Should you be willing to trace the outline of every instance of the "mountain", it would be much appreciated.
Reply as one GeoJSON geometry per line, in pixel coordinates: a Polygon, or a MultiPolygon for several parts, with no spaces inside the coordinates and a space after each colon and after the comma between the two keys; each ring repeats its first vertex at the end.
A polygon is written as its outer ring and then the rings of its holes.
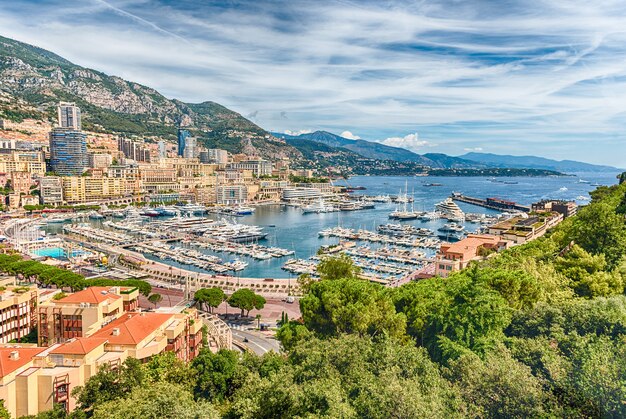
{"type": "Polygon", "coordinates": [[[26,118],[54,120],[56,104],[61,100],[75,102],[80,106],[83,116],[83,128],[90,131],[119,133],[143,136],[160,136],[174,140],[178,123],[187,128],[206,146],[223,148],[235,153],[256,154],[269,159],[288,157],[296,160],[302,158],[301,153],[281,139],[276,138],[239,114],[213,102],[194,104],[166,98],[154,89],[94,70],[79,66],[49,51],[0,36],[0,117],[16,121],[26,118]]]}
{"type": "Polygon", "coordinates": [[[534,156],[518,156],[471,152],[458,157],[463,159],[481,163],[491,167],[524,168],[530,168],[550,170],[567,173],[578,172],[617,172],[623,170],[614,167],[598,165],[569,160],[564,160],[560,161],[534,156]]]}
{"type": "Polygon", "coordinates": [[[391,160],[399,162],[411,162],[435,168],[481,168],[485,166],[482,164],[442,154],[431,153],[431,154],[420,155],[411,151],[402,148],[389,146],[381,143],[363,140],[356,140],[348,139],[326,131],[316,131],[311,133],[306,133],[295,136],[286,134],[277,133],[273,133],[274,136],[286,139],[289,143],[289,140],[306,140],[327,145],[333,147],[340,147],[355,152],[362,156],[373,159],[386,160],[391,160]]]}

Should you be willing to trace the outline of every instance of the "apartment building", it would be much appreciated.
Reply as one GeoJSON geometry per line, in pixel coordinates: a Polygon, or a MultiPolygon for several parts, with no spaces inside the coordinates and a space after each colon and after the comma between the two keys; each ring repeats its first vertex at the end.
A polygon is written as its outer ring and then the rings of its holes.
{"type": "Polygon", "coordinates": [[[234,205],[243,204],[248,201],[248,196],[247,187],[244,185],[219,185],[216,189],[216,203],[222,205],[234,205]]]}
{"type": "Polygon", "coordinates": [[[71,203],[80,203],[96,201],[129,195],[132,191],[125,179],[121,178],[105,177],[80,177],[75,176],[71,177],[62,177],[63,196],[66,202],[71,203]]]}
{"type": "Polygon", "coordinates": [[[38,341],[40,346],[45,346],[66,341],[73,338],[88,337],[92,335],[104,326],[120,317],[124,313],[138,308],[138,297],[139,293],[136,288],[108,287],[91,287],[57,300],[50,300],[41,304],[38,309],[38,341]]]}
{"type": "Polygon", "coordinates": [[[0,172],[4,173],[21,172],[29,172],[31,175],[44,176],[46,172],[46,164],[44,158],[43,153],[39,152],[29,152],[13,151],[8,154],[0,154],[0,172]]]}
{"type": "Polygon", "coordinates": [[[533,203],[531,207],[533,212],[543,213],[544,212],[556,212],[562,214],[564,218],[571,217],[577,213],[577,206],[576,202],[572,201],[556,200],[543,200],[536,203],[533,203]]]}
{"type": "Polygon", "coordinates": [[[62,181],[60,177],[50,177],[46,176],[39,179],[40,191],[40,200],[41,204],[59,205],[63,203],[63,185],[62,181]]]}
{"type": "MultiPolygon", "coordinates": [[[[10,285],[2,285],[3,290],[0,293],[0,343],[7,343],[14,340],[18,340],[29,334],[36,325],[36,310],[38,295],[37,287],[26,287],[10,285]]],[[[1,281],[6,284],[8,281],[1,281]]]]}
{"type": "MultiPolygon", "coordinates": [[[[129,299],[107,287],[94,287],[48,303],[46,308],[52,308],[59,313],[64,309],[71,309],[65,314],[72,317],[77,310],[83,313],[84,323],[89,323],[88,316],[92,321],[89,336],[74,336],[57,343],[50,342],[48,347],[40,346],[0,345],[0,396],[12,417],[35,415],[40,412],[52,409],[57,403],[69,412],[75,408],[76,402],[71,393],[75,387],[81,386],[103,366],[119,367],[126,358],[131,357],[144,361],[155,355],[169,351],[174,352],[179,359],[189,361],[197,356],[202,346],[202,322],[195,309],[187,309],[183,312],[122,312],[112,321],[104,322],[105,306],[110,305],[109,311],[125,307],[125,303],[131,304],[133,291],[129,291],[129,299]]],[[[51,316],[44,316],[45,322],[51,316]]]]}
{"type": "Polygon", "coordinates": [[[13,190],[17,194],[29,194],[31,185],[33,182],[31,173],[27,171],[14,171],[10,173],[11,186],[13,190]]]}
{"type": "Polygon", "coordinates": [[[555,226],[563,220],[563,215],[555,212],[543,213],[537,216],[519,217],[515,217],[501,222],[489,227],[488,234],[498,236],[510,241],[515,245],[522,244],[540,237],[547,232],[548,229],[555,226]]]}
{"type": "Polygon", "coordinates": [[[88,153],[88,164],[90,168],[99,169],[105,169],[109,167],[112,163],[113,159],[112,155],[108,153],[88,153]]]}
{"type": "Polygon", "coordinates": [[[234,169],[243,170],[248,170],[252,172],[255,176],[259,177],[264,176],[268,176],[272,174],[272,163],[269,161],[261,159],[249,159],[238,162],[231,163],[227,166],[234,169]]]}

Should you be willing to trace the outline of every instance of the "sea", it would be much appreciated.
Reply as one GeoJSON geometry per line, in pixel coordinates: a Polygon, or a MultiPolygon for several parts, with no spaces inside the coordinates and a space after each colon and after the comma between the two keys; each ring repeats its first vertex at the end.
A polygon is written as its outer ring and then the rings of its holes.
{"type": "MultiPolygon", "coordinates": [[[[599,185],[612,185],[617,183],[617,173],[578,173],[572,176],[560,177],[395,177],[359,176],[337,182],[333,184],[366,188],[354,192],[353,195],[397,195],[407,193],[414,198],[413,209],[421,211],[433,211],[436,204],[455,192],[478,198],[496,197],[527,205],[543,199],[554,199],[575,200],[580,206],[588,203],[589,192],[599,185]],[[433,183],[442,184],[439,186],[425,186],[433,183]]],[[[299,208],[276,204],[259,206],[253,215],[228,219],[239,223],[261,226],[268,235],[259,244],[295,250],[295,256],[260,261],[247,257],[214,252],[198,249],[208,254],[216,255],[226,261],[238,258],[249,263],[248,267],[233,275],[251,278],[287,278],[296,276],[280,269],[289,258],[306,259],[316,254],[320,246],[338,243],[339,239],[318,236],[321,230],[338,226],[357,229],[375,230],[378,225],[399,222],[388,218],[389,213],[396,209],[396,203],[375,203],[376,209],[318,214],[303,214],[299,208]]],[[[425,221],[415,220],[401,222],[435,230],[448,221],[442,220],[425,221]]],[[[463,203],[457,203],[465,213],[497,214],[497,211],[463,203]]],[[[201,270],[193,266],[182,265],[167,259],[168,264],[194,271],[201,270]]],[[[466,229],[473,232],[477,225],[467,223],[466,229]]],[[[222,216],[209,214],[206,218],[215,219],[222,216]]],[[[154,260],[152,255],[145,256],[154,260]]]]}

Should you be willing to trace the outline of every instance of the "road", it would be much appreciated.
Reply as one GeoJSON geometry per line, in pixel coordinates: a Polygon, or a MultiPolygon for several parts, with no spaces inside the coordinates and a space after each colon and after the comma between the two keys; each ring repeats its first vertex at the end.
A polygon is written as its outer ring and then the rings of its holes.
{"type": "Polygon", "coordinates": [[[245,346],[258,355],[262,355],[272,350],[278,353],[280,352],[280,344],[276,339],[265,336],[258,332],[238,330],[232,329],[232,335],[234,340],[245,346]],[[246,337],[249,342],[243,342],[246,337]]]}

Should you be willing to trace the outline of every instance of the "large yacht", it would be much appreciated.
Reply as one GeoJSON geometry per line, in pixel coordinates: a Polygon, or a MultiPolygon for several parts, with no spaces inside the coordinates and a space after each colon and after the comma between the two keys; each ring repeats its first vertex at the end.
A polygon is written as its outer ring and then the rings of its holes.
{"type": "Polygon", "coordinates": [[[450,198],[446,198],[445,200],[437,204],[436,204],[435,208],[442,213],[444,217],[453,220],[457,220],[461,221],[464,220],[464,213],[456,203],[450,198]]]}
{"type": "Polygon", "coordinates": [[[323,213],[334,212],[338,211],[338,209],[329,204],[325,203],[321,198],[315,202],[305,206],[302,209],[303,214],[310,213],[323,213]]]}

